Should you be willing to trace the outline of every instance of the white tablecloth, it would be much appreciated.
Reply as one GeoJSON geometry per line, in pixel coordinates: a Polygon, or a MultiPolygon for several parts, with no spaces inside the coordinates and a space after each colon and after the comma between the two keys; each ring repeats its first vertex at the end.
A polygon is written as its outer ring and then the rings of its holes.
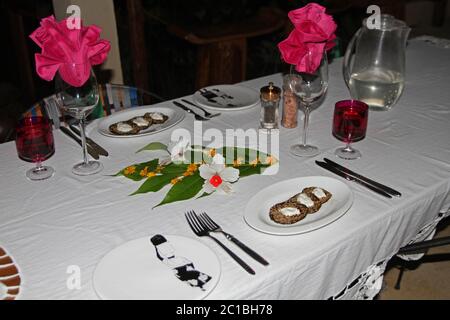
{"type": "MultiPolygon", "coordinates": [[[[222,277],[209,299],[322,299],[334,296],[370,266],[392,256],[400,247],[408,243],[422,227],[434,220],[439,212],[447,211],[450,206],[450,51],[414,41],[408,46],[406,88],[399,103],[390,112],[371,112],[367,138],[356,145],[363,155],[362,159],[346,164],[355,170],[400,190],[404,196],[399,199],[387,200],[353,183],[348,183],[355,196],[354,205],[345,216],[328,226],[307,234],[285,237],[267,235],[251,229],[243,220],[243,209],[250,197],[263,188],[276,182],[295,177],[322,175],[336,177],[313,164],[315,159],[302,159],[289,155],[289,147],[300,138],[300,129],[281,129],[280,172],[274,176],[254,176],[243,179],[235,186],[236,193],[228,197],[216,196],[150,209],[164,197],[165,192],[128,197],[140,184],[120,178],[105,177],[132,163],[143,161],[161,155],[157,153],[134,154],[138,149],[151,141],[168,142],[170,131],[139,139],[112,139],[101,136],[92,128],[91,137],[110,151],[110,158],[102,158],[105,169],[101,175],[86,177],[73,176],[71,166],[80,159],[81,148],[59,132],[55,132],[57,152],[47,163],[56,169],[56,176],[44,182],[29,182],[24,173],[32,165],[18,160],[14,143],[0,145],[0,245],[7,249],[20,267],[23,280],[21,299],[97,299],[91,280],[95,266],[106,253],[127,241],[160,233],[194,237],[183,216],[185,209],[206,210],[229,231],[269,260],[271,265],[265,268],[241,253],[242,257],[256,269],[256,276],[250,276],[209,239],[200,239],[218,254],[222,267],[222,277]],[[67,268],[73,264],[81,267],[81,290],[69,290],[66,285],[67,268]]],[[[330,66],[330,84],[328,96],[320,108],[312,113],[309,140],[323,150],[319,158],[332,157],[334,149],[342,144],[330,135],[334,102],[350,97],[341,75],[341,59],[330,66]]],[[[257,128],[259,119],[259,107],[241,112],[227,113],[204,124],[204,128],[257,128]]],[[[271,80],[281,87],[281,74],[243,83],[257,90],[271,80]]],[[[179,126],[192,130],[194,120],[189,114],[179,126]]]]}

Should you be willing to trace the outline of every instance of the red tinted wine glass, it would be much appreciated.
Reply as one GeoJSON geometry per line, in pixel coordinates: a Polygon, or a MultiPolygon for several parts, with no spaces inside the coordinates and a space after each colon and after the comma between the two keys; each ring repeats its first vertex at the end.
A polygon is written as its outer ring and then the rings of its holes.
{"type": "Polygon", "coordinates": [[[365,138],[366,134],[368,119],[368,112],[369,108],[367,104],[361,101],[355,100],[344,100],[336,103],[334,112],[333,129],[333,135],[338,139],[346,143],[346,147],[340,148],[336,150],[335,154],[342,159],[351,160],[361,158],[361,153],[357,150],[351,147],[351,143],[360,141],[365,138]]]}
{"type": "Polygon", "coordinates": [[[44,180],[50,178],[54,173],[54,168],[47,166],[43,166],[41,163],[51,157],[55,153],[54,140],[52,130],[52,125],[48,119],[44,117],[25,117],[20,120],[16,128],[16,145],[19,158],[28,162],[36,163],[36,167],[27,171],[26,175],[29,179],[34,181],[39,180],[44,180]]]}

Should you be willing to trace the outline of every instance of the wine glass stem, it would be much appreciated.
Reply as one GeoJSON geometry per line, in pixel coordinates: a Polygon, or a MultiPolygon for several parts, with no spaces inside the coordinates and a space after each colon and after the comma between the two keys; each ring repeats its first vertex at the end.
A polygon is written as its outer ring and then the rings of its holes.
{"type": "Polygon", "coordinates": [[[85,130],[85,121],[86,119],[84,115],[80,120],[80,124],[79,122],[80,127],[81,139],[82,143],[83,155],[83,161],[86,166],[89,163],[87,149],[86,137],[85,130]]]}
{"type": "Polygon", "coordinates": [[[34,172],[37,173],[44,170],[44,168],[42,164],[42,161],[37,161],[36,164],[36,168],[35,166],[34,172]]]}
{"type": "Polygon", "coordinates": [[[353,152],[353,150],[351,146],[351,141],[348,141],[344,150],[347,152],[353,152]]]}
{"type": "Polygon", "coordinates": [[[307,133],[309,125],[309,123],[310,109],[308,104],[306,104],[304,108],[304,120],[303,137],[303,146],[306,146],[307,144],[307,133]]]}

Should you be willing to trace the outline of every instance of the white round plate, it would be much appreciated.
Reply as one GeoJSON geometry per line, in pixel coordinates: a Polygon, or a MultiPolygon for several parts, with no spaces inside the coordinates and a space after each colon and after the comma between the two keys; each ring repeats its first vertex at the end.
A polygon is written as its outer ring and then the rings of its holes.
{"type": "Polygon", "coordinates": [[[177,278],[171,268],[157,258],[154,245],[150,242],[151,236],[127,242],[108,253],[96,267],[93,278],[93,285],[98,296],[105,300],[189,300],[204,299],[215,287],[219,281],[221,270],[219,260],[213,251],[202,243],[194,239],[180,236],[164,236],[172,246],[176,257],[182,257],[192,262],[197,270],[212,277],[204,287],[205,291],[198,287],[191,287],[188,283],[177,278]]]}
{"type": "Polygon", "coordinates": [[[306,177],[298,178],[277,183],[262,190],[252,197],[245,208],[244,219],[251,227],[261,232],[277,235],[294,235],[309,232],[323,227],[337,220],[349,210],[353,203],[353,194],[349,187],[344,183],[338,180],[328,177],[319,176],[315,177],[306,177]],[[332,194],[332,198],[326,203],[321,208],[318,212],[309,215],[304,219],[295,224],[289,225],[281,225],[271,220],[269,214],[270,208],[274,205],[285,201],[297,194],[307,187],[315,187],[324,188],[332,194]]]}
{"type": "Polygon", "coordinates": [[[249,109],[257,105],[260,101],[260,96],[258,92],[253,89],[244,86],[236,85],[215,85],[217,86],[212,86],[201,89],[194,94],[193,99],[194,102],[199,105],[206,108],[223,111],[233,111],[249,109]],[[209,99],[201,94],[206,90],[216,95],[217,97],[209,99]],[[226,96],[233,97],[228,99],[226,96]]]}
{"type": "Polygon", "coordinates": [[[116,138],[131,138],[154,134],[168,129],[174,126],[183,120],[185,116],[185,112],[182,109],[167,107],[144,106],[142,107],[130,108],[126,110],[120,111],[102,119],[98,124],[98,131],[103,135],[116,138]],[[153,125],[145,130],[141,130],[138,134],[132,135],[117,135],[110,132],[109,127],[115,123],[129,120],[135,117],[142,116],[148,112],[159,112],[168,116],[169,118],[165,123],[153,125]]]}

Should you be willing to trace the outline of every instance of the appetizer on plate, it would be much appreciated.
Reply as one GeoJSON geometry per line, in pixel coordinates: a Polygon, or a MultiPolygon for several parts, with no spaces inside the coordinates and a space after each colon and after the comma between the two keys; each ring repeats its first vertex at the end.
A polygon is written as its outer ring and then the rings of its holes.
{"type": "Polygon", "coordinates": [[[297,205],[297,204],[287,201],[273,206],[270,210],[270,218],[274,221],[280,224],[290,225],[298,222],[302,220],[306,217],[308,213],[308,209],[306,207],[297,205]]]}
{"type": "Polygon", "coordinates": [[[132,122],[129,121],[125,122],[119,122],[111,125],[109,128],[112,133],[118,135],[133,135],[139,133],[140,129],[138,125],[137,125],[132,122]]]}
{"type": "Polygon", "coordinates": [[[319,211],[323,205],[329,201],[332,197],[332,194],[323,188],[311,187],[306,188],[300,193],[292,197],[286,201],[275,205],[271,207],[269,215],[274,222],[287,225],[294,224],[306,218],[307,214],[313,214],[319,211]]]}
{"type": "Polygon", "coordinates": [[[133,118],[128,120],[115,123],[109,126],[109,131],[116,135],[135,135],[140,133],[140,132],[149,128],[153,125],[165,123],[169,118],[168,116],[162,113],[158,112],[151,112],[146,114],[143,116],[137,116],[133,118]]]}
{"type": "Polygon", "coordinates": [[[153,124],[161,124],[166,122],[169,118],[168,116],[162,113],[158,112],[149,112],[144,115],[144,118],[148,119],[146,120],[151,120],[153,124]]]}
{"type": "Polygon", "coordinates": [[[146,117],[136,117],[130,120],[130,121],[138,126],[140,130],[144,130],[148,128],[152,125],[152,119],[144,118],[146,117]]]}

